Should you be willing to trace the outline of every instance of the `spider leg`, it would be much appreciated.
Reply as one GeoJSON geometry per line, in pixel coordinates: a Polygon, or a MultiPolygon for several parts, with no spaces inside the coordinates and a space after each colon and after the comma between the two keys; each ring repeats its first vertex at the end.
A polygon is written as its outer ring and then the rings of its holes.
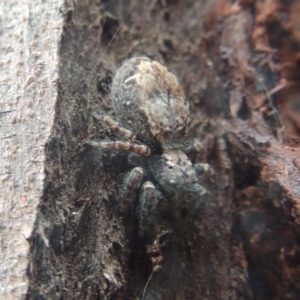
{"type": "Polygon", "coordinates": [[[188,200],[185,206],[188,207],[190,212],[198,211],[203,205],[206,201],[207,195],[208,195],[208,191],[201,185],[197,183],[193,183],[193,184],[183,187],[184,198],[188,200]]]}
{"type": "Polygon", "coordinates": [[[215,181],[215,172],[211,166],[209,164],[205,163],[198,163],[194,165],[195,172],[196,170],[197,177],[204,177],[204,179],[208,179],[213,182],[215,181]]]}
{"type": "Polygon", "coordinates": [[[151,151],[149,147],[148,146],[135,143],[127,141],[94,141],[90,140],[85,143],[92,146],[100,147],[106,149],[108,148],[121,151],[130,151],[140,155],[147,156],[149,155],[151,151]]]}
{"type": "Polygon", "coordinates": [[[120,198],[120,204],[121,212],[126,214],[129,210],[130,205],[132,208],[133,199],[136,193],[140,187],[144,176],[144,172],[142,168],[140,167],[135,167],[135,168],[131,170],[129,174],[125,177],[122,188],[120,198]]]}
{"type": "Polygon", "coordinates": [[[186,154],[188,154],[192,152],[196,152],[197,153],[202,151],[203,147],[202,143],[197,139],[196,140],[195,138],[193,142],[189,142],[189,143],[180,149],[186,154]]]}
{"type": "Polygon", "coordinates": [[[111,129],[115,131],[125,138],[130,140],[134,140],[136,139],[136,135],[131,131],[123,127],[117,122],[110,117],[108,116],[103,116],[96,114],[98,113],[93,112],[92,115],[94,117],[98,120],[102,121],[103,122],[111,129]]]}
{"type": "Polygon", "coordinates": [[[139,235],[142,236],[148,231],[149,231],[149,226],[151,226],[152,227],[155,223],[155,214],[159,196],[159,192],[158,191],[155,187],[152,182],[148,181],[147,181],[142,185],[139,197],[139,204],[140,206],[138,212],[140,225],[139,226],[139,235]]]}
{"type": "Polygon", "coordinates": [[[194,204],[193,205],[195,210],[197,211],[202,208],[205,203],[205,201],[206,203],[210,194],[205,188],[200,185],[198,185],[199,187],[199,191],[198,196],[194,204]]]}

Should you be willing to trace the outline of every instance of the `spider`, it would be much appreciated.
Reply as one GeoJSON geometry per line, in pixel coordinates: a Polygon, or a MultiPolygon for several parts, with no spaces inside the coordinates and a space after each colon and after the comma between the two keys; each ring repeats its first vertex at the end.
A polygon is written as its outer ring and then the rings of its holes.
{"type": "Polygon", "coordinates": [[[115,141],[87,141],[89,145],[129,152],[128,158],[130,163],[134,168],[126,175],[120,195],[120,202],[121,212],[126,213],[133,205],[133,199],[138,193],[138,207],[137,212],[139,220],[139,235],[144,235],[156,222],[158,206],[175,214],[183,207],[190,209],[198,208],[203,201],[206,190],[198,182],[198,177],[202,174],[211,170],[209,164],[192,164],[185,152],[190,152],[193,146],[186,142],[189,134],[190,119],[188,103],[185,98],[182,88],[175,76],[159,63],[147,57],[134,57],[124,62],[115,75],[112,85],[111,95],[114,111],[119,123],[108,116],[101,116],[95,113],[91,115],[103,122],[111,129],[117,133],[119,140],[115,141]]]}

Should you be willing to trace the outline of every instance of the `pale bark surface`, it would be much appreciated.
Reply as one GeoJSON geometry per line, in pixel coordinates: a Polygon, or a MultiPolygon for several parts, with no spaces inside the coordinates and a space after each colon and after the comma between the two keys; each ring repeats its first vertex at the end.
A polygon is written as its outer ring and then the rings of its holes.
{"type": "Polygon", "coordinates": [[[150,259],[162,260],[162,269],[153,274],[145,293],[145,299],[299,299],[300,252],[299,239],[300,208],[299,171],[300,94],[298,86],[299,76],[300,7],[297,1],[243,1],[233,4],[222,0],[110,1],[104,0],[14,3],[7,0],[2,12],[1,51],[1,90],[3,99],[0,111],[2,144],[1,159],[3,186],[0,205],[1,223],[1,298],[54,299],[140,299],[152,270],[150,259]],[[116,69],[129,55],[143,53],[163,63],[179,77],[190,103],[193,133],[202,140],[203,150],[189,158],[194,162],[209,162],[216,171],[216,179],[202,182],[211,194],[201,211],[191,216],[182,214],[182,219],[162,221],[155,237],[142,239],[137,236],[137,219],[123,221],[116,210],[119,187],[126,173],[131,169],[124,154],[111,151],[103,153],[84,144],[88,139],[104,139],[108,134],[104,126],[91,117],[91,112],[113,115],[110,99],[110,85],[116,69]]]}
{"type": "Polygon", "coordinates": [[[28,240],[30,238],[37,215],[37,209],[44,191],[45,145],[50,135],[53,125],[57,95],[58,61],[58,54],[59,42],[62,31],[62,24],[63,18],[59,11],[59,1],[48,1],[30,0],[26,1],[2,0],[0,4],[0,93],[1,97],[0,110],[0,170],[1,182],[0,213],[0,299],[20,299],[25,297],[28,289],[29,280],[26,275],[29,263],[29,252],[30,246],[28,240]]]}

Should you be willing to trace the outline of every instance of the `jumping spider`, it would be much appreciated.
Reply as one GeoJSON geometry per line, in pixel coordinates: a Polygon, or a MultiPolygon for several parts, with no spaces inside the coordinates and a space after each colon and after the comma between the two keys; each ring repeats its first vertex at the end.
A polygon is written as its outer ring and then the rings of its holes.
{"type": "Polygon", "coordinates": [[[190,119],[188,103],[185,98],[183,90],[175,76],[159,63],[146,57],[134,57],[124,62],[115,75],[112,85],[111,95],[114,111],[119,123],[108,116],[100,116],[94,113],[93,116],[102,121],[111,129],[117,133],[120,139],[116,141],[88,141],[89,145],[124,151],[130,151],[129,161],[134,167],[125,178],[120,199],[120,205],[123,213],[127,212],[137,192],[139,204],[137,211],[140,223],[139,234],[143,235],[148,231],[148,227],[155,224],[159,202],[163,202],[163,207],[176,215],[177,211],[184,207],[191,209],[197,208],[202,201],[206,191],[198,182],[197,176],[209,170],[209,164],[192,164],[185,153],[191,150],[191,146],[186,142],[189,133],[190,119]]]}

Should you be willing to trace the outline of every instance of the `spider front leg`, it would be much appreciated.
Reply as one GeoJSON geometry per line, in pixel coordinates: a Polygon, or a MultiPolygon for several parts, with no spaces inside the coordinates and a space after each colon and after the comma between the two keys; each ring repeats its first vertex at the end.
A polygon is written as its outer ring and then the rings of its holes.
{"type": "Polygon", "coordinates": [[[152,182],[148,181],[146,181],[142,186],[140,191],[139,200],[138,217],[139,215],[139,236],[143,236],[148,230],[149,232],[149,227],[153,227],[155,224],[156,220],[155,216],[159,197],[159,192],[155,187],[152,182]]]}
{"type": "Polygon", "coordinates": [[[203,146],[202,144],[198,139],[194,139],[193,142],[189,142],[187,145],[183,145],[185,146],[180,149],[186,154],[189,154],[191,152],[201,152],[202,148],[203,150],[203,146]]]}
{"type": "Polygon", "coordinates": [[[214,170],[213,169],[209,164],[205,163],[198,163],[194,165],[194,168],[196,172],[198,178],[200,177],[204,177],[205,180],[208,179],[213,182],[215,181],[215,175],[216,175],[214,170]]]}
{"type": "Polygon", "coordinates": [[[108,116],[103,116],[96,114],[98,113],[93,112],[92,115],[94,117],[98,120],[103,122],[111,129],[115,131],[125,138],[130,140],[134,140],[136,139],[136,135],[131,131],[123,127],[117,122],[110,117],[108,116]]]}
{"type": "Polygon", "coordinates": [[[144,176],[144,172],[142,168],[140,167],[135,167],[135,168],[131,170],[129,174],[125,177],[122,188],[120,198],[120,205],[121,213],[125,214],[128,212],[131,207],[132,210],[132,202],[137,192],[141,185],[144,176]]]}
{"type": "Polygon", "coordinates": [[[99,115],[93,111],[92,116],[101,121],[105,123],[109,128],[114,130],[122,136],[128,140],[126,141],[121,140],[117,141],[105,140],[87,141],[86,144],[93,146],[100,147],[106,149],[112,149],[122,151],[130,151],[143,156],[148,156],[151,151],[149,147],[145,145],[137,143],[131,142],[136,139],[135,134],[131,131],[127,129],[122,127],[115,121],[111,117],[99,115]]]}
{"type": "Polygon", "coordinates": [[[127,141],[108,141],[94,140],[90,140],[85,143],[91,146],[100,147],[104,149],[112,149],[122,151],[130,151],[140,155],[147,156],[149,155],[151,151],[149,147],[145,145],[134,143],[127,141]]]}

